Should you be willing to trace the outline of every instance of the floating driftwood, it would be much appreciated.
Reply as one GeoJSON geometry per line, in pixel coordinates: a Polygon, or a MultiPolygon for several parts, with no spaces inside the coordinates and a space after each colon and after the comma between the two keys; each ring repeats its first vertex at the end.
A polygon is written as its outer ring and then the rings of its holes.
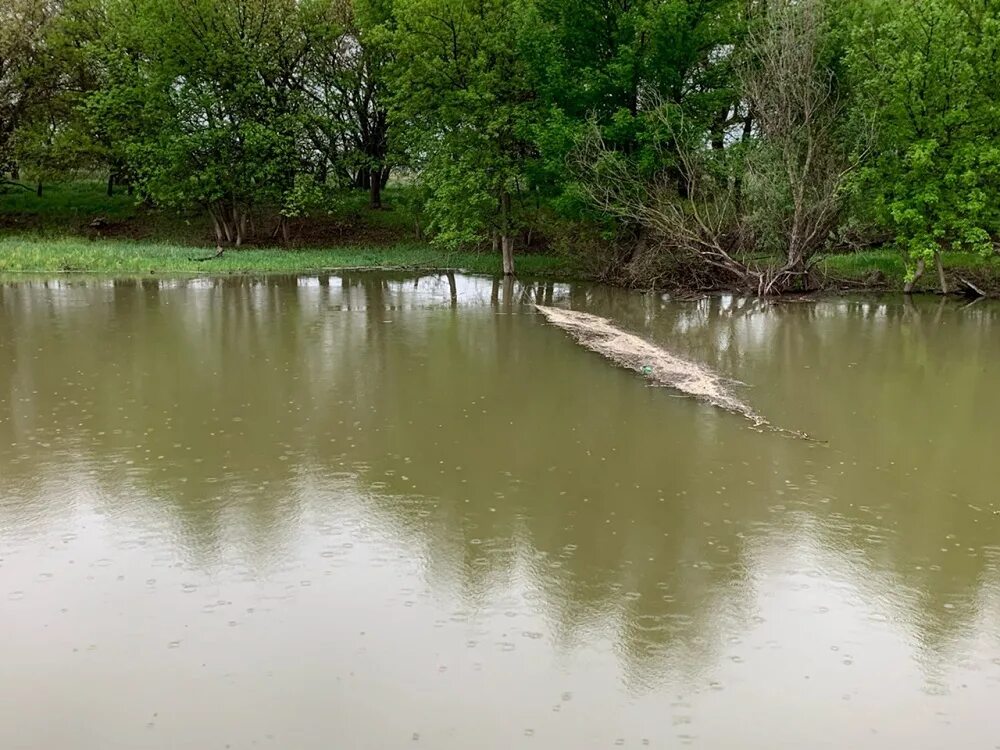
{"type": "Polygon", "coordinates": [[[703,365],[678,357],[638,336],[619,329],[606,319],[586,313],[558,308],[536,305],[536,309],[551,323],[572,335],[580,344],[619,365],[642,374],[647,380],[657,385],[670,387],[717,407],[743,416],[758,428],[765,428],[809,439],[805,434],[775,427],[732,392],[730,388],[732,381],[722,377],[703,365]]]}

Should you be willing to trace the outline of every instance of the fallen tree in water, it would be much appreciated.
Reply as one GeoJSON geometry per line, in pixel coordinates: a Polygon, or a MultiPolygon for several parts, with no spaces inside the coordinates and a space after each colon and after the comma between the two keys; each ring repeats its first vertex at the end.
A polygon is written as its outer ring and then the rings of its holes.
{"type": "Polygon", "coordinates": [[[730,386],[734,381],[724,378],[703,365],[678,357],[638,336],[619,329],[608,320],[588,313],[539,305],[534,306],[551,323],[572,335],[580,344],[619,365],[637,372],[656,385],[670,387],[712,405],[745,417],[757,428],[772,430],[811,440],[806,434],[773,426],[769,421],[732,393],[730,386]]]}

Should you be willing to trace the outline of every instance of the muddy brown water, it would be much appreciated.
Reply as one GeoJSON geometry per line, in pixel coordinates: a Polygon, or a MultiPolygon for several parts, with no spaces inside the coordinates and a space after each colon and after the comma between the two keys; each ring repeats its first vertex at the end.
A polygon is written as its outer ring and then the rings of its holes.
{"type": "Polygon", "coordinates": [[[20,279],[0,282],[0,747],[36,749],[231,748],[616,748],[1000,748],[1000,468],[996,443],[1000,420],[1000,305],[869,297],[772,306],[724,296],[686,303],[584,285],[498,284],[488,279],[359,274],[341,277],[187,280],[20,279]],[[591,312],[744,385],[734,391],[769,421],[825,439],[822,445],[753,429],[744,418],[658,387],[582,348],[535,311],[532,302],[591,312]]]}

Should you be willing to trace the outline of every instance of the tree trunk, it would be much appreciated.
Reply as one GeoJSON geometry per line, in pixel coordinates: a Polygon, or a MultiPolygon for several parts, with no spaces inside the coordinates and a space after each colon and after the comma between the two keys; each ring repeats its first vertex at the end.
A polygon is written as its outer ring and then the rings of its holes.
{"type": "Polygon", "coordinates": [[[39,181],[37,184],[36,193],[37,197],[42,197],[43,193],[43,186],[42,182],[39,181]]]}
{"type": "Polygon", "coordinates": [[[107,184],[106,193],[107,197],[112,197],[114,193],[115,176],[114,173],[109,173],[107,184]]]}
{"type": "Polygon", "coordinates": [[[505,276],[502,283],[502,291],[501,298],[503,310],[508,312],[512,309],[514,293],[514,280],[512,276],[505,276]]]}
{"type": "Polygon", "coordinates": [[[236,229],[236,238],[235,245],[238,247],[242,246],[246,232],[247,218],[246,214],[234,207],[233,211],[234,217],[234,222],[236,229]]]}
{"type": "Polygon", "coordinates": [[[905,283],[904,290],[904,294],[910,294],[912,293],[916,283],[923,275],[925,268],[925,262],[923,258],[919,258],[917,262],[915,272],[913,278],[905,283]]]}
{"type": "Polygon", "coordinates": [[[747,112],[743,122],[743,128],[741,137],[742,143],[747,143],[750,139],[752,135],[753,129],[754,113],[752,107],[748,106],[747,112]]]}
{"type": "Polygon", "coordinates": [[[725,124],[729,116],[730,108],[728,104],[724,109],[718,112],[712,126],[711,135],[711,146],[713,150],[720,151],[724,149],[725,143],[725,124]]]}
{"type": "Polygon", "coordinates": [[[631,266],[635,260],[639,258],[645,253],[647,246],[647,234],[645,228],[641,224],[636,228],[634,241],[631,242],[624,264],[626,266],[631,266]]]}
{"type": "Polygon", "coordinates": [[[503,261],[503,272],[505,276],[512,276],[514,273],[514,256],[513,237],[507,234],[501,235],[501,242],[503,261]]]}
{"type": "Polygon", "coordinates": [[[514,273],[514,253],[513,238],[511,234],[511,198],[510,193],[506,190],[502,190],[500,199],[501,219],[500,241],[503,263],[503,270],[504,276],[512,276],[514,273]]]}
{"type": "Polygon", "coordinates": [[[209,214],[212,220],[217,243],[217,249],[221,249],[223,238],[223,234],[219,219],[216,213],[216,211],[210,208],[209,210],[209,214]]]}
{"type": "Polygon", "coordinates": [[[949,293],[949,290],[942,262],[942,256],[940,251],[935,251],[935,261],[942,293],[946,295],[949,293]]]}
{"type": "Polygon", "coordinates": [[[369,205],[371,209],[379,209],[382,207],[381,200],[381,191],[382,187],[381,174],[381,170],[371,169],[369,176],[369,190],[370,198],[369,205]]]}

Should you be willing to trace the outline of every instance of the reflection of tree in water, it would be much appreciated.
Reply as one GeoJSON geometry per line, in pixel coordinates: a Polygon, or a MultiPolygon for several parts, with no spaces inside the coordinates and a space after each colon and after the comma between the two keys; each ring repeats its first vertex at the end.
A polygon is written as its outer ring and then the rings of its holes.
{"type": "Polygon", "coordinates": [[[51,473],[74,471],[97,488],[99,509],[139,525],[154,516],[176,531],[198,565],[211,567],[234,545],[255,571],[265,572],[293,548],[303,524],[338,510],[337,476],[350,475],[370,520],[423,560],[430,585],[456,593],[470,610],[489,609],[518,576],[546,613],[558,643],[568,650],[598,635],[613,637],[636,685],[656,681],[663,668],[699,670],[714,660],[724,634],[742,629],[755,613],[754,562],[747,545],[778,547],[790,534],[810,534],[873,603],[886,597],[932,655],[983,618],[997,583],[996,507],[981,495],[990,448],[985,441],[945,440],[978,421],[997,422],[983,373],[992,361],[982,328],[998,324],[993,305],[961,313],[904,307],[892,301],[771,306],[721,297],[679,305],[609,290],[440,276],[432,279],[356,274],[336,277],[19,285],[0,286],[0,387],[0,460],[10,492],[4,508],[36,501],[51,473]],[[526,314],[525,302],[566,298],[755,385],[749,393],[760,410],[830,439],[829,449],[753,432],[704,406],[645,387],[526,314]],[[939,409],[913,407],[928,382],[949,384],[939,409]],[[927,314],[946,321],[944,334],[927,314]]]}
{"type": "MultiPolygon", "coordinates": [[[[969,433],[978,425],[995,423],[1000,413],[989,379],[982,376],[996,361],[987,331],[1000,321],[1000,307],[984,303],[968,307],[948,300],[864,297],[823,303],[765,304],[722,296],[680,305],[657,304],[652,316],[642,305],[630,310],[598,293],[595,307],[651,337],[756,386],[746,392],[757,408],[784,424],[793,424],[830,441],[831,451],[815,455],[817,484],[836,494],[827,528],[849,528],[853,536],[828,540],[830,549],[865,549],[873,569],[892,571],[900,591],[913,589],[919,635],[930,649],[941,648],[956,635],[956,611],[976,601],[975,590],[997,576],[997,562],[981,559],[995,542],[997,505],[991,505],[982,469],[990,463],[991,446],[969,433]]],[[[811,513],[822,511],[807,497],[811,513]]]]}

